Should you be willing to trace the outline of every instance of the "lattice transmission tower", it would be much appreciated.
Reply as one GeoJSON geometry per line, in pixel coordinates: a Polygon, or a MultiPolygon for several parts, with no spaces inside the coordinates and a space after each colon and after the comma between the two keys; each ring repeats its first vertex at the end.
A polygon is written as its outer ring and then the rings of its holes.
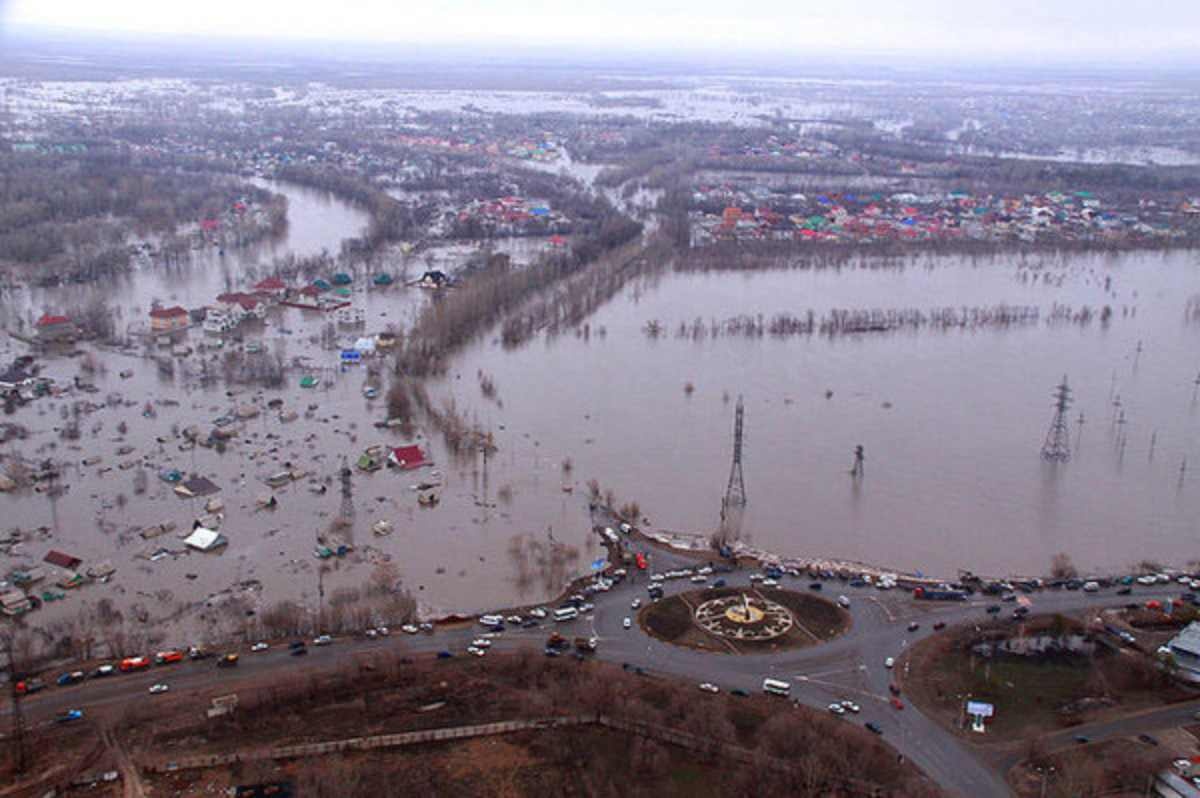
{"type": "Polygon", "coordinates": [[[725,507],[737,507],[744,506],[747,502],[743,471],[744,413],[743,398],[739,396],[735,411],[734,440],[733,456],[730,474],[723,503],[725,507]]]}
{"type": "Polygon", "coordinates": [[[1071,450],[1067,416],[1067,412],[1071,402],[1071,391],[1068,385],[1066,374],[1054,393],[1055,403],[1055,413],[1041,450],[1041,455],[1044,460],[1054,462],[1068,462],[1071,457],[1071,450]]]}

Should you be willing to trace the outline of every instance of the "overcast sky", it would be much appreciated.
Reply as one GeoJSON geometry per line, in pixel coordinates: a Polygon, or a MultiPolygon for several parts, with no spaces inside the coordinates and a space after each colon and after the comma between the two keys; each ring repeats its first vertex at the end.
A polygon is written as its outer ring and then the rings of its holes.
{"type": "Polygon", "coordinates": [[[846,51],[931,56],[1020,57],[1033,60],[1154,61],[1200,51],[1200,0],[755,0],[590,0],[339,0],[325,3],[300,0],[0,0],[0,26],[11,32],[32,28],[54,27],[111,32],[134,32],[293,39],[360,40],[399,42],[563,46],[672,51],[690,50],[797,55],[846,51]]]}

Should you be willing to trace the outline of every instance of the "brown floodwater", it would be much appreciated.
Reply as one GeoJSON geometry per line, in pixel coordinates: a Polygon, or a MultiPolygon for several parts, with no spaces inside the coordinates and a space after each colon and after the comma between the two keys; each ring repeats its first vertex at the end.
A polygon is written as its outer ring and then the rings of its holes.
{"type": "Polygon", "coordinates": [[[1195,558],[1200,526],[1200,480],[1180,467],[1200,463],[1200,424],[1195,381],[1200,370],[1200,325],[1184,321],[1187,299],[1200,293],[1195,254],[1182,252],[1034,259],[935,257],[901,268],[682,274],[632,286],[590,319],[591,336],[562,336],[510,352],[485,339],[459,359],[459,399],[499,432],[498,482],[512,483],[517,505],[557,506],[559,462],[570,456],[576,482],[594,478],[621,500],[636,499],[656,527],[702,533],[714,530],[730,469],[734,399],[743,394],[746,408],[745,478],[748,498],[742,539],[785,555],[846,558],[949,576],[960,567],[987,573],[1043,573],[1056,552],[1067,552],[1084,569],[1122,569],[1145,559],[1182,563],[1195,558]],[[1039,306],[1042,322],[1028,326],[945,331],[923,330],[827,337],[676,337],[679,322],[812,310],[819,316],[835,308],[920,308],[997,305],[1039,306]],[[1074,458],[1066,465],[1044,464],[1038,453],[1052,417],[1052,390],[1066,373],[1075,393],[1070,415],[1074,458]],[[1075,307],[1113,305],[1111,324],[1050,322],[1054,304],[1075,307]],[[470,390],[479,368],[493,376],[503,408],[470,390]],[[866,447],[866,478],[855,481],[848,474],[856,444],[866,447]],[[662,322],[667,334],[653,341],[642,330],[652,318],[662,322]]]}
{"type": "MultiPolygon", "coordinates": [[[[420,508],[413,486],[434,471],[354,473],[352,555],[331,561],[325,591],[366,584],[377,562],[389,559],[427,612],[471,610],[543,600],[600,555],[586,512],[586,481],[594,478],[623,500],[636,499],[656,528],[705,533],[715,526],[729,469],[733,399],[745,395],[747,508],[742,538],[782,554],[844,557],[924,572],[1042,572],[1055,552],[1066,551],[1083,567],[1120,568],[1147,557],[1179,562],[1193,558],[1197,540],[1197,475],[1179,474],[1183,458],[1200,468],[1195,387],[1200,326],[1184,322],[1185,302],[1200,289],[1194,254],[1132,254],[1038,259],[937,257],[889,268],[669,275],[632,284],[590,319],[590,335],[538,339],[518,350],[504,350],[493,333],[480,337],[430,389],[494,432],[500,450],[487,461],[452,462],[439,438],[420,436],[444,485],[438,507],[420,508]],[[1001,304],[1037,305],[1046,317],[1054,303],[1116,307],[1110,325],[1039,324],[1021,328],[902,332],[827,338],[677,338],[679,322],[762,313],[1001,304]],[[1037,456],[1051,416],[1051,390],[1066,372],[1079,399],[1070,417],[1086,416],[1073,461],[1055,468],[1037,456]],[[866,477],[857,483],[846,474],[857,443],[866,447],[866,477]],[[498,402],[481,395],[477,372],[493,376],[498,402]],[[642,330],[651,318],[663,322],[669,333],[653,341],[642,330]],[[390,536],[371,534],[376,520],[392,522],[390,536]],[[1127,423],[1114,424],[1117,394],[1127,423]]],[[[163,618],[183,613],[244,579],[261,581],[263,604],[290,597],[315,605],[319,581],[313,545],[342,507],[336,471],[370,445],[408,442],[398,433],[371,427],[384,416],[383,401],[364,399],[362,367],[342,371],[313,337],[329,319],[284,308],[248,334],[311,364],[290,374],[283,390],[238,389],[198,381],[198,354],[180,360],[171,379],[138,353],[101,352],[96,395],[38,400],[8,419],[30,428],[30,438],[5,444],[6,451],[63,463],[68,491],[56,501],[35,492],[0,496],[10,527],[47,529],[7,558],[6,569],[37,563],[51,547],[118,567],[110,583],[89,585],[38,612],[35,623],[46,624],[104,596],[163,618]],[[165,467],[208,475],[222,487],[228,548],[218,554],[173,554],[151,561],[157,549],[182,552],[179,533],[143,541],[135,529],[171,520],[183,531],[203,512],[204,500],[181,500],[155,475],[165,467]],[[174,430],[212,420],[246,404],[259,408],[226,451],[182,448],[174,430]],[[278,510],[258,510],[255,499],[272,493],[262,480],[289,463],[313,475],[276,491],[278,510]],[[80,416],[81,440],[67,442],[58,435],[71,402],[83,397],[103,405],[111,393],[122,399],[80,416]],[[135,492],[131,460],[143,464],[150,476],[145,494],[135,492]],[[266,406],[274,398],[301,415],[287,423],[266,406]],[[302,373],[322,375],[320,389],[299,389],[302,373]],[[157,401],[155,417],[142,416],[146,400],[157,401]],[[312,479],[329,487],[320,496],[309,489],[312,479]]],[[[95,292],[139,320],[155,296],[193,306],[262,272],[269,254],[196,262],[178,278],[143,273],[119,284],[9,294],[3,312],[24,315],[70,304],[74,292],[95,292]]],[[[290,188],[292,225],[273,253],[333,250],[365,221],[354,209],[290,188]]],[[[365,292],[369,333],[410,317],[426,298],[415,288],[365,292]]],[[[65,384],[80,372],[78,359],[48,358],[45,371],[65,384]]],[[[9,339],[3,357],[25,351],[9,339]]]]}

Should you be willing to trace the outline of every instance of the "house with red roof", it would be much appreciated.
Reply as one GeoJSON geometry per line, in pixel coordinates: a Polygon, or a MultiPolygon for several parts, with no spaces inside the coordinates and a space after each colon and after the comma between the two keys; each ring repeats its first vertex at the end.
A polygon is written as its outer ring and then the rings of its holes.
{"type": "Polygon", "coordinates": [[[35,334],[37,339],[44,342],[67,341],[77,337],[77,328],[73,321],[67,316],[45,313],[35,324],[35,334]]]}
{"type": "Polygon", "coordinates": [[[248,317],[258,319],[264,318],[266,314],[266,305],[259,297],[252,294],[238,292],[222,293],[217,298],[217,304],[232,317],[240,319],[248,317]]]}
{"type": "Polygon", "coordinates": [[[255,294],[267,300],[278,300],[283,298],[287,292],[287,287],[283,280],[276,276],[272,276],[264,279],[255,284],[253,288],[255,294]]]}
{"type": "Polygon", "coordinates": [[[185,308],[178,306],[174,306],[167,308],[155,307],[149,312],[152,333],[169,333],[186,328],[189,323],[189,314],[185,308]]]}
{"type": "Polygon", "coordinates": [[[409,470],[432,464],[427,460],[425,454],[417,444],[393,448],[388,458],[389,465],[405,470],[409,470]]]}

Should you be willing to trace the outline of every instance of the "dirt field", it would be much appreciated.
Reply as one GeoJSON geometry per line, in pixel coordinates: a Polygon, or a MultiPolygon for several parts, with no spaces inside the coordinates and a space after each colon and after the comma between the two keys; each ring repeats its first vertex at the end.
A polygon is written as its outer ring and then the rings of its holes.
{"type": "Polygon", "coordinates": [[[648,633],[673,644],[726,653],[763,653],[815,645],[833,639],[850,629],[851,616],[832,602],[807,593],[774,589],[744,591],[735,587],[693,591],[668,597],[644,607],[638,614],[638,622],[648,633]],[[761,597],[782,605],[792,613],[795,623],[787,633],[773,640],[758,642],[744,641],[734,642],[716,636],[696,625],[693,619],[694,609],[703,602],[730,595],[738,595],[746,591],[753,597],[761,597]]]}
{"type": "Polygon", "coordinates": [[[1029,756],[1006,775],[1018,798],[1070,798],[1081,795],[1113,794],[1144,795],[1149,776],[1169,765],[1172,756],[1161,748],[1146,745],[1130,739],[1116,739],[1072,748],[1049,754],[1038,751],[1035,745],[1029,756]]]}

